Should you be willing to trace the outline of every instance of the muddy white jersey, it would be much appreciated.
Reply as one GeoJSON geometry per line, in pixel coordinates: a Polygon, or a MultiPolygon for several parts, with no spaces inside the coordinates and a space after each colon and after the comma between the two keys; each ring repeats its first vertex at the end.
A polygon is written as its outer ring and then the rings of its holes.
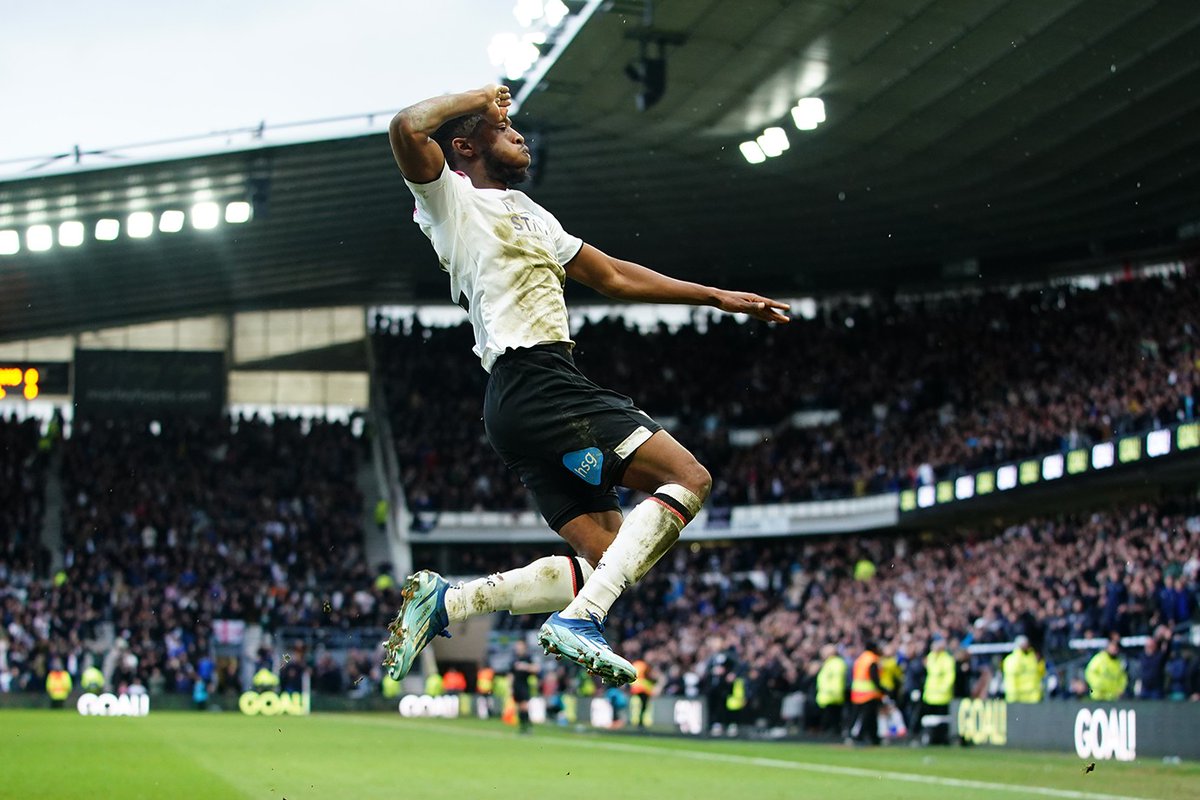
{"type": "Polygon", "coordinates": [[[468,177],[445,166],[438,178],[423,185],[405,181],[416,200],[414,219],[433,245],[442,268],[449,274],[451,299],[467,310],[475,335],[475,352],[487,372],[505,350],[552,342],[571,342],[564,295],[565,265],[579,252],[583,241],[566,233],[555,217],[517,189],[475,188],[468,177]]]}

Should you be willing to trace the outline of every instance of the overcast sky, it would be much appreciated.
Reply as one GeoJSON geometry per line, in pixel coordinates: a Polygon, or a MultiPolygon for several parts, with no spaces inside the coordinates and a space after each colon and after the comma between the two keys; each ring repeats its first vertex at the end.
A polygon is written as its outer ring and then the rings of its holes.
{"type": "MultiPolygon", "coordinates": [[[[0,94],[4,123],[0,141],[0,161],[67,152],[77,143],[87,150],[251,126],[393,110],[430,95],[477,86],[497,79],[501,70],[488,62],[487,45],[495,33],[521,30],[511,12],[515,0],[236,0],[171,1],[167,0],[47,0],[0,0],[0,94]]],[[[366,121],[335,127],[268,134],[268,141],[329,137],[367,131],[366,121]]],[[[180,146],[179,155],[238,145],[236,137],[180,146]]],[[[29,166],[0,164],[0,174],[29,166]]],[[[376,119],[375,129],[383,129],[387,119],[376,119]]]]}

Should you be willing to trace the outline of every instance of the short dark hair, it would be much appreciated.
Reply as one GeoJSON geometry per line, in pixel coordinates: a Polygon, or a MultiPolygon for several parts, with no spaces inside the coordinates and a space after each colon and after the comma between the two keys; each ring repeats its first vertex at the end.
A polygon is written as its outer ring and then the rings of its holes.
{"type": "Polygon", "coordinates": [[[470,138],[484,119],[482,114],[468,114],[451,119],[441,125],[433,134],[431,138],[439,145],[448,163],[453,166],[455,162],[452,141],[457,138],[470,138]]]}

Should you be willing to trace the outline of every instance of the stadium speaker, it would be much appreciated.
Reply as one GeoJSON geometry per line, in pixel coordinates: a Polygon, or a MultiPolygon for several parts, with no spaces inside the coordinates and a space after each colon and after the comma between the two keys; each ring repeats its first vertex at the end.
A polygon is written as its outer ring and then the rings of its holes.
{"type": "Polygon", "coordinates": [[[636,99],[638,110],[644,112],[659,102],[665,92],[666,82],[666,67],[665,44],[662,40],[656,40],[657,55],[653,56],[649,54],[649,44],[645,41],[641,42],[641,52],[639,58],[626,66],[625,71],[627,76],[640,87],[636,99]]]}

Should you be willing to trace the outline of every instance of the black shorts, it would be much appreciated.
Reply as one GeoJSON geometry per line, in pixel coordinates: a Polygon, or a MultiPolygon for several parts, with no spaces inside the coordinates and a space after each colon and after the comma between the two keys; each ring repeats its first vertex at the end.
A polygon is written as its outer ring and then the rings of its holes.
{"type": "Polygon", "coordinates": [[[485,394],[484,421],[490,442],[509,468],[515,471],[533,496],[539,511],[554,531],[581,514],[619,509],[614,486],[618,484],[634,451],[662,427],[634,405],[630,398],[603,388],[587,379],[575,366],[568,343],[550,343],[506,352],[494,363],[485,394]]]}

